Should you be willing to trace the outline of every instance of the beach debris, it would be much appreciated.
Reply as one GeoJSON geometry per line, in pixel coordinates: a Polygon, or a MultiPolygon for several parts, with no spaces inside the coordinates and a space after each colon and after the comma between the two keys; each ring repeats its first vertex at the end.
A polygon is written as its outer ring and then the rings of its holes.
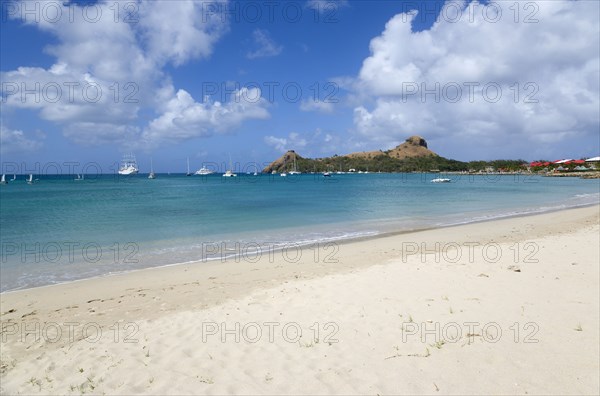
{"type": "Polygon", "coordinates": [[[214,380],[212,378],[196,376],[199,380],[200,382],[208,384],[214,384],[214,380]]]}
{"type": "Polygon", "coordinates": [[[484,273],[481,273],[477,276],[480,277],[484,277],[489,278],[489,275],[488,275],[484,273]]]}
{"type": "Polygon", "coordinates": [[[434,344],[430,344],[431,347],[434,347],[438,349],[441,349],[442,347],[445,343],[445,342],[446,341],[443,340],[439,341],[434,344]]]}
{"type": "Polygon", "coordinates": [[[518,266],[514,265],[512,265],[507,268],[507,269],[512,271],[515,272],[521,272],[521,270],[518,266]]]}
{"type": "Polygon", "coordinates": [[[35,310],[31,312],[23,315],[22,314],[21,318],[24,318],[28,316],[36,315],[37,312],[35,310]]]}

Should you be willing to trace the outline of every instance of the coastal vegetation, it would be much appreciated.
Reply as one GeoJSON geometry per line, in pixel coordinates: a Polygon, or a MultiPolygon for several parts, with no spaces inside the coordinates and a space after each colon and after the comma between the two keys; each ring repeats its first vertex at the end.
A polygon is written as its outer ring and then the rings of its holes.
{"type": "Polygon", "coordinates": [[[466,162],[445,158],[428,149],[426,140],[418,136],[412,136],[400,145],[393,149],[385,151],[360,152],[344,155],[334,155],[330,157],[312,159],[303,157],[294,151],[290,150],[266,167],[262,172],[281,172],[291,170],[294,165],[298,171],[305,172],[344,171],[367,172],[473,172],[499,171],[512,172],[527,170],[527,161],[521,159],[511,160],[476,161],[466,162]]]}

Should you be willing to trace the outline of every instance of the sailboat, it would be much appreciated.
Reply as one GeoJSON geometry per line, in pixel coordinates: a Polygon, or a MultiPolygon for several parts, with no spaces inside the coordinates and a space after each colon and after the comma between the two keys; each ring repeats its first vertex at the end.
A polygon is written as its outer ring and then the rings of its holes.
{"type": "Polygon", "coordinates": [[[231,158],[231,155],[229,155],[229,169],[221,176],[226,177],[237,177],[237,174],[233,173],[232,169],[233,169],[231,158]]]}
{"type": "Polygon", "coordinates": [[[0,184],[7,184],[8,182],[6,180],[5,174],[2,174],[0,181],[0,184]]]}
{"type": "Polygon", "coordinates": [[[28,179],[27,180],[27,184],[32,184],[34,183],[33,179],[33,175],[31,174],[30,174],[28,179]]]}
{"type": "Polygon", "coordinates": [[[192,173],[190,172],[189,157],[187,159],[187,169],[186,176],[192,176],[192,173]]]}
{"type": "Polygon", "coordinates": [[[289,171],[289,175],[297,175],[301,174],[301,172],[297,170],[296,158],[294,155],[294,169],[291,171],[289,171]]]}
{"type": "Polygon", "coordinates": [[[11,181],[15,181],[16,179],[16,174],[13,174],[13,179],[12,177],[11,181]]]}
{"type": "Polygon", "coordinates": [[[149,175],[148,174],[148,179],[154,179],[156,178],[155,174],[153,170],[153,162],[151,157],[151,169],[149,175]]]}
{"type": "Polygon", "coordinates": [[[73,180],[77,181],[81,181],[84,180],[84,175],[82,175],[78,174],[77,176],[78,177],[73,180]]]}
{"type": "Polygon", "coordinates": [[[286,159],[287,158],[284,158],[284,163],[283,165],[284,171],[281,173],[280,174],[281,177],[287,177],[286,169],[287,168],[286,159]]]}
{"type": "Polygon", "coordinates": [[[118,173],[120,175],[128,175],[137,174],[139,170],[136,160],[135,156],[133,154],[129,154],[124,156],[120,167],[118,173]]]}

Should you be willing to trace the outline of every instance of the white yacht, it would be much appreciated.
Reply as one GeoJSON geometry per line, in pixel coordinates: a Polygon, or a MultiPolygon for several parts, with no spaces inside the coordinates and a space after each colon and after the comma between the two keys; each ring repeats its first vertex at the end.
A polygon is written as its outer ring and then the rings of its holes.
{"type": "Polygon", "coordinates": [[[436,178],[431,180],[431,183],[450,183],[451,181],[451,179],[447,178],[436,178]]]}
{"type": "Polygon", "coordinates": [[[213,174],[214,173],[213,171],[209,169],[204,166],[203,167],[196,171],[195,174],[196,175],[204,176],[213,174]]]}
{"type": "Polygon", "coordinates": [[[129,175],[136,174],[140,171],[139,170],[135,156],[132,154],[128,154],[123,157],[120,168],[118,172],[119,175],[129,175]]]}

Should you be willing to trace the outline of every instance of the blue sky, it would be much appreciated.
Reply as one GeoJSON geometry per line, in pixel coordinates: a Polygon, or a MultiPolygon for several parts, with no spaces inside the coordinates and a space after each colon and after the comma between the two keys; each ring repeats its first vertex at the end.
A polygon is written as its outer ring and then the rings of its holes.
{"type": "Polygon", "coordinates": [[[97,162],[107,169],[126,152],[135,152],[144,172],[152,156],[157,171],[182,171],[187,156],[195,169],[205,162],[226,162],[230,153],[236,162],[271,161],[290,148],[310,157],[392,148],[414,133],[426,138],[431,149],[444,156],[461,160],[509,158],[540,159],[595,156],[600,152],[598,2],[544,1],[522,3],[515,8],[514,2],[483,3],[460,1],[282,1],[260,2],[147,1],[9,2],[2,0],[0,76],[2,80],[2,163],[29,163],[97,162]]]}

